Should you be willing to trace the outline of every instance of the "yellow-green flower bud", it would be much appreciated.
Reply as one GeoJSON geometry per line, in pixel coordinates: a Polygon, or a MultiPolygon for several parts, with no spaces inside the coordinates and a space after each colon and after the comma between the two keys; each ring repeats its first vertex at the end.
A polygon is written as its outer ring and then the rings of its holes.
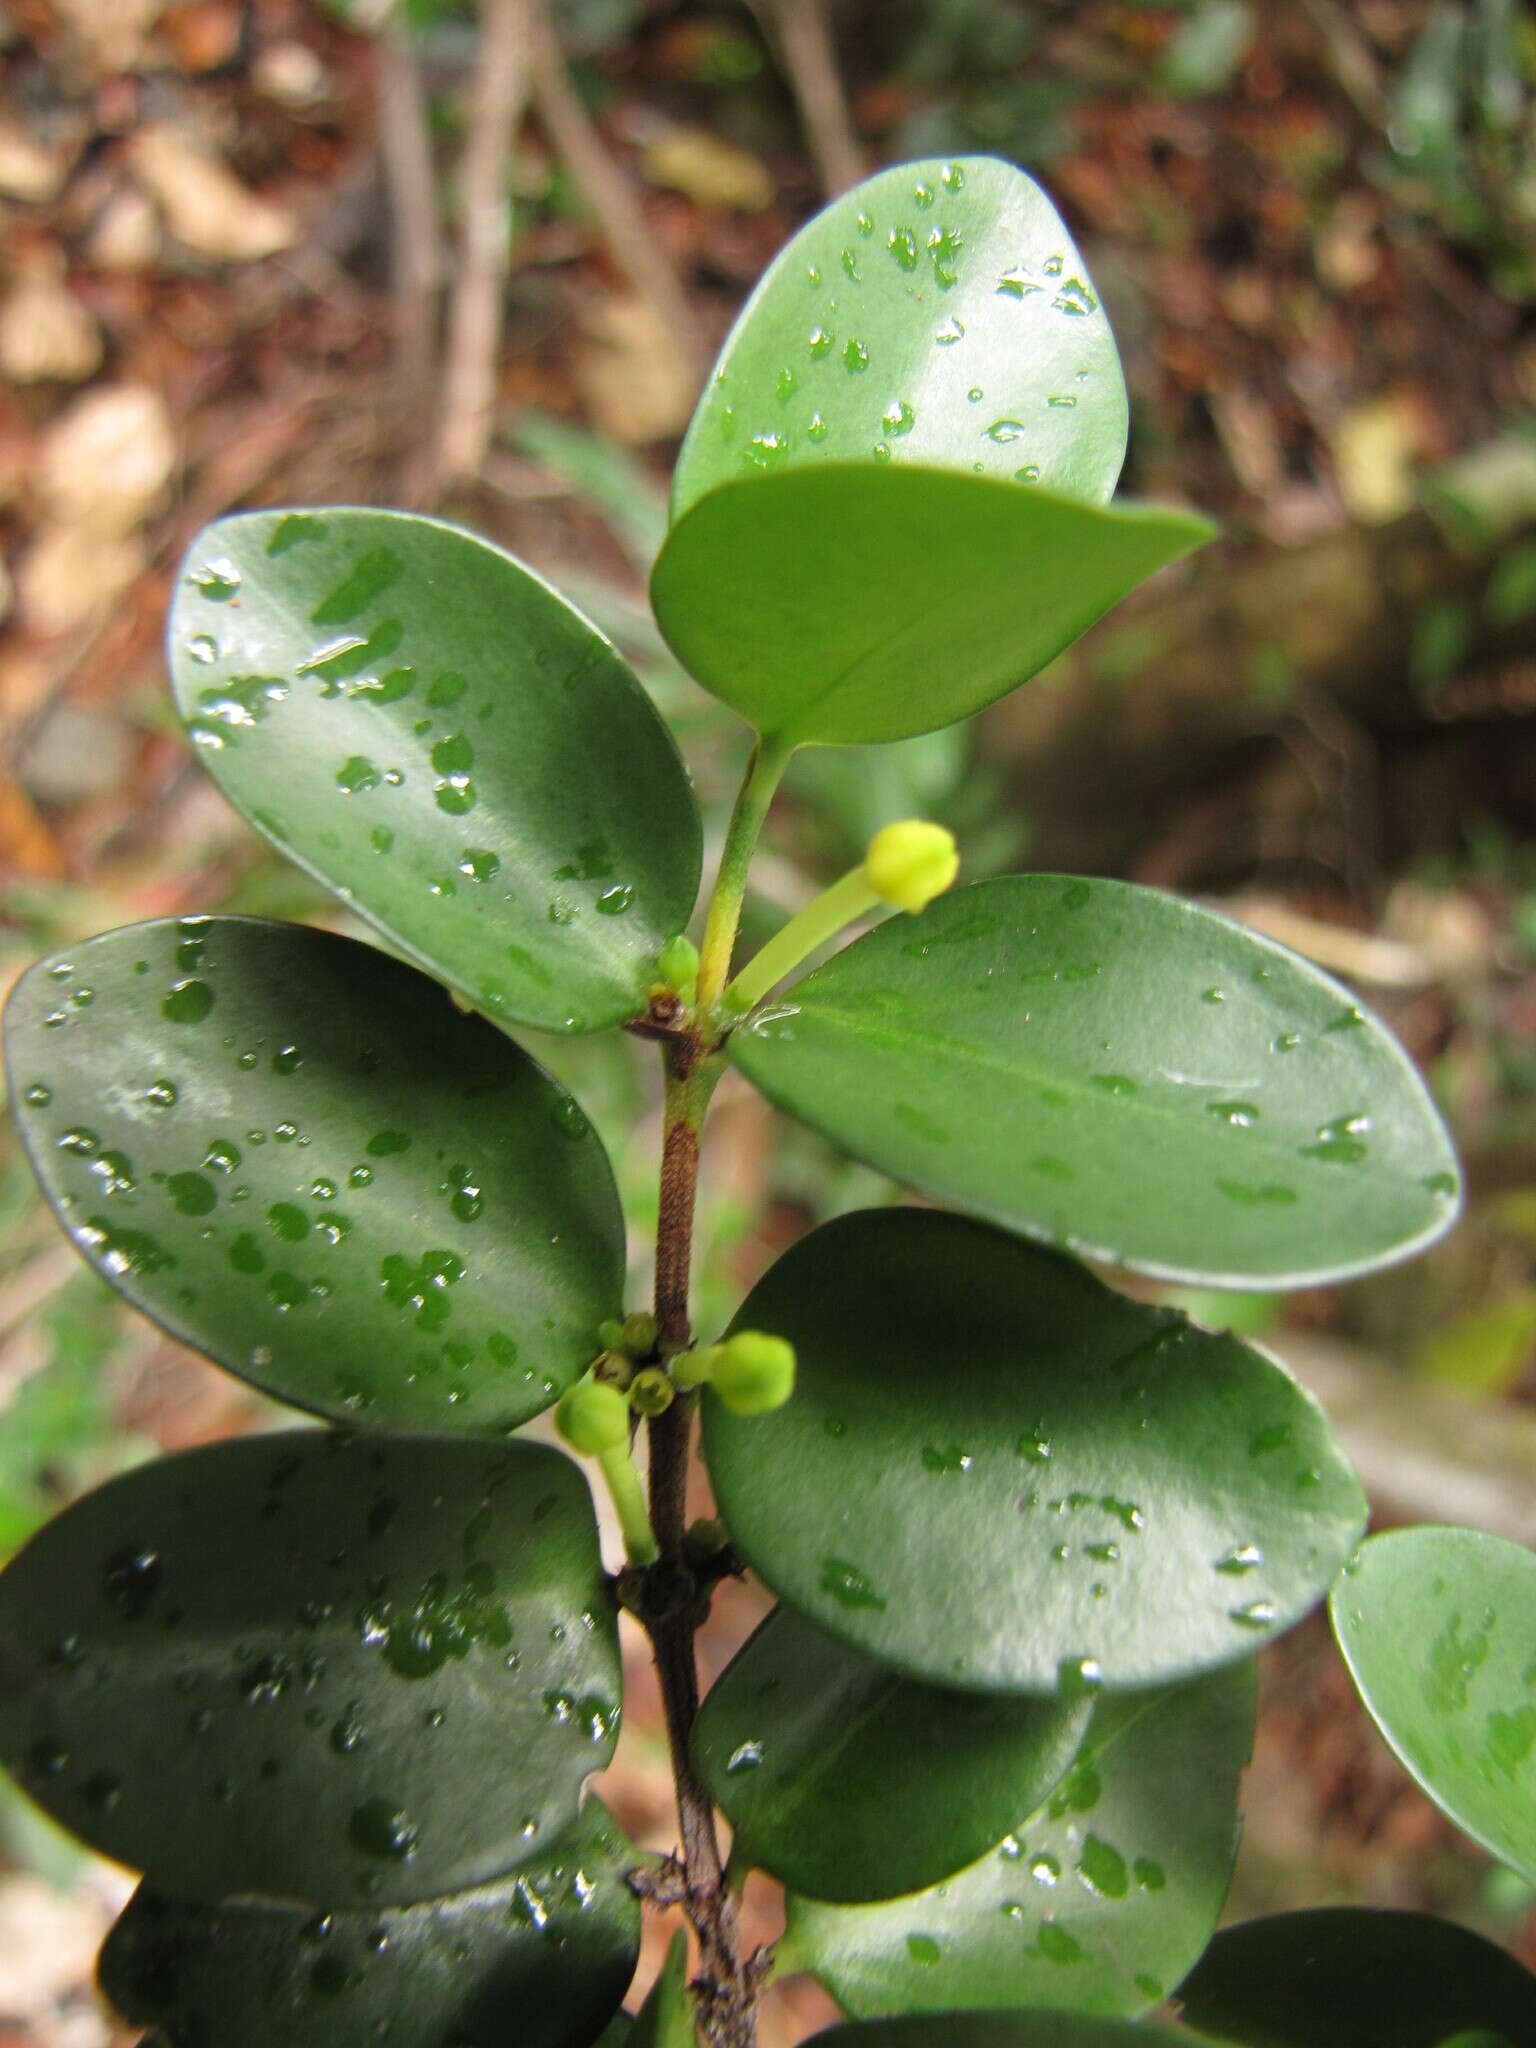
{"type": "Polygon", "coordinates": [[[655,1351],[658,1338],[658,1328],[655,1316],[648,1311],[634,1311],[624,1317],[621,1338],[622,1348],[633,1358],[647,1357],[655,1351]]]}
{"type": "Polygon", "coordinates": [[[736,1333],[719,1346],[709,1381],[727,1408],[737,1415],[758,1416],[774,1411],[788,1401],[793,1391],[796,1362],[794,1349],[786,1340],[759,1332],[745,1331],[736,1333]]]}
{"type": "Polygon", "coordinates": [[[629,1385],[628,1396],[631,1407],[638,1413],[647,1417],[657,1416],[665,1412],[675,1399],[675,1387],[666,1372],[654,1367],[647,1367],[638,1371],[629,1385]]]}
{"type": "Polygon", "coordinates": [[[555,1424],[560,1435],[581,1455],[596,1456],[622,1446],[627,1449],[629,1437],[629,1407],[625,1395],[615,1387],[584,1378],[566,1390],[555,1408],[555,1424]]]}
{"type": "Polygon", "coordinates": [[[601,1321],[597,1328],[598,1340],[607,1351],[619,1351],[624,1349],[623,1325],[618,1319],[608,1318],[601,1321]]]}
{"type": "Polygon", "coordinates": [[[918,913],[952,885],[958,871],[959,857],[953,835],[944,827],[917,819],[891,824],[876,834],[870,844],[863,867],[863,877],[883,902],[903,912],[918,913]]]}

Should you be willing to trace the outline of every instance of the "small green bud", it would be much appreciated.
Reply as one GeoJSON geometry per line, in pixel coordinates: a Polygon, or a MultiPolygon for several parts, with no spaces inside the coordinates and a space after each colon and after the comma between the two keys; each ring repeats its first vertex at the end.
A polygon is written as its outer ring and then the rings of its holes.
{"type": "Polygon", "coordinates": [[[759,1332],[745,1331],[736,1333],[719,1346],[709,1381],[727,1408],[737,1415],[758,1416],[772,1412],[786,1403],[793,1392],[796,1365],[795,1350],[786,1340],[759,1332]]]}
{"type": "Polygon", "coordinates": [[[658,1339],[658,1328],[655,1316],[648,1311],[634,1311],[624,1317],[621,1333],[622,1348],[633,1358],[647,1357],[655,1351],[658,1339]]]}
{"type": "Polygon", "coordinates": [[[692,1000],[695,993],[700,961],[697,947],[684,934],[676,934],[664,944],[658,959],[658,970],[662,980],[671,991],[686,1000],[692,1000]]]}
{"type": "Polygon", "coordinates": [[[917,913],[952,885],[958,871],[959,858],[953,835],[940,825],[910,819],[887,826],[875,835],[869,846],[862,872],[868,885],[884,903],[907,913],[917,913]]]}
{"type": "Polygon", "coordinates": [[[684,1538],[685,1551],[690,1559],[706,1561],[716,1556],[729,1545],[729,1534],[724,1522],[716,1518],[698,1518],[688,1526],[684,1538]]]}
{"type": "Polygon", "coordinates": [[[649,1417],[657,1416],[665,1412],[675,1398],[675,1389],[668,1375],[658,1368],[649,1367],[638,1370],[630,1384],[628,1396],[631,1407],[639,1414],[649,1417]]]}
{"type": "Polygon", "coordinates": [[[555,1423],[559,1434],[581,1455],[597,1456],[622,1446],[627,1449],[629,1438],[629,1406],[624,1394],[614,1387],[584,1378],[566,1390],[555,1408],[555,1423]]]}
{"type": "Polygon", "coordinates": [[[592,1376],[597,1382],[611,1386],[623,1392],[629,1387],[634,1373],[633,1362],[625,1352],[619,1349],[608,1349],[600,1356],[591,1369],[592,1376]]]}
{"type": "Polygon", "coordinates": [[[624,1349],[623,1325],[618,1319],[608,1318],[601,1321],[597,1328],[597,1335],[604,1348],[609,1351],[620,1351],[624,1349]]]}

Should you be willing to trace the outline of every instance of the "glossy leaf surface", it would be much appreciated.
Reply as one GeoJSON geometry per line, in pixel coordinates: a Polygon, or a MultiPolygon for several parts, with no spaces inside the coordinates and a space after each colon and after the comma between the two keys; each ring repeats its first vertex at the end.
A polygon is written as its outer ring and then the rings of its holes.
{"type": "Polygon", "coordinates": [[[62,1825],[175,1896],[209,1899],[246,1891],[337,1905],[401,1904],[477,1884],[536,1859],[573,1820],[583,1780],[606,1764],[616,1740],[621,1674],[589,1491],[573,1463],[544,1447],[425,1437],[355,1437],[308,1431],[231,1441],[139,1467],[74,1504],[37,1535],[0,1574],[0,1639],[8,1646],[0,1709],[0,1761],[62,1825]]]}
{"type": "Polygon", "coordinates": [[[1185,2018],[1199,2033],[1237,2048],[1439,2048],[1449,2035],[1482,2030],[1506,2036],[1512,2045],[1536,2040],[1536,1979],[1492,1942],[1454,1923],[1415,1913],[1338,1908],[1286,1914],[1244,1923],[1222,1931],[1178,1992],[1185,2018]]]}
{"type": "Polygon", "coordinates": [[[857,1155],[925,1191],[1044,1241],[1164,1277],[1254,1287],[1311,1284],[1350,1276],[1420,1251],[1455,1220],[1459,1185],[1452,1145],[1421,1081],[1397,1043],[1329,976],[1241,926],[1155,891],[1109,881],[1029,874],[950,891],[918,918],[896,917],[844,950],[736,1031],[730,1057],[773,1100],[857,1155]]]}
{"type": "Polygon", "coordinates": [[[1468,1529],[1418,1527],[1371,1538],[1332,1591],[1330,1608],[1337,1639],[1365,1705],[1406,1770],[1454,1822],[1487,1849],[1536,1884],[1536,1556],[1518,1544],[1468,1529]]]}
{"type": "Polygon", "coordinates": [[[203,762],[225,793],[276,846],[346,899],[431,972],[495,1015],[553,1030],[598,1029],[640,1012],[660,944],[688,921],[700,871],[700,825],[688,778],[667,730],[626,665],[595,628],[540,579],[500,550],[453,527],[411,515],[342,508],[314,514],[255,513],[222,520],[199,537],[184,562],[171,612],[168,641],[177,700],[203,762]]]}
{"type": "Polygon", "coordinates": [[[810,467],[723,485],[691,507],[671,530],[652,574],[651,597],[657,620],[675,653],[701,684],[760,729],[794,743],[850,744],[901,739],[963,718],[1030,678],[1146,577],[1211,538],[1210,526],[1189,514],[1147,506],[1101,507],[1025,485],[949,470],[864,462],[810,467]]]}
{"type": "Polygon", "coordinates": [[[763,276],[728,337],[680,452],[671,490],[674,519],[716,485],[734,478],[838,460],[938,465],[1102,502],[1112,493],[1126,451],[1127,400],[1115,342],[1084,263],[1050,199],[1026,173],[995,157],[909,163],[883,172],[839,196],[789,242],[763,276]]]}
{"type": "Polygon", "coordinates": [[[688,1938],[680,1929],[672,1939],[661,1971],[635,2018],[627,2038],[630,2048],[697,2048],[692,2006],[687,1989],[688,1965],[688,1938]]]}
{"type": "Polygon", "coordinates": [[[282,1400],[371,1426],[500,1433],[547,1407],[597,1352],[596,1322],[618,1309],[624,1266],[623,1216],[605,1152],[575,1101],[497,1029],[457,1010],[436,983],[368,946],[299,927],[237,919],[191,918],[127,927],[38,965],[24,978],[5,1013],[11,1096],[38,1176],[64,1227],[99,1273],[175,1335],[282,1400]]]}
{"type": "Polygon", "coordinates": [[[790,1897],[788,1933],[778,1949],[780,1969],[811,1970],[851,2016],[1042,2005],[1107,2016],[1131,2015],[1157,2006],[1206,1945],[1224,1900],[1238,1839],[1237,1782],[1251,1748],[1255,1691],[1252,1661],[1184,1687],[1100,1704],[1080,1758],[1047,1804],[976,1863],[928,1891],[882,1904],[843,1908],[790,1897]]]}
{"type": "Polygon", "coordinates": [[[695,1726],[692,1747],[699,1774],[732,1825],[734,1855],[814,1898],[847,1901],[884,1899],[928,1885],[969,1863],[1044,1799],[1069,1769],[1087,1726],[1090,1704],[963,1693],[913,1683],[826,1635],[789,1609],[776,1609],[709,1691],[695,1726]]]}
{"type": "Polygon", "coordinates": [[[102,1988],[115,2007],[134,2024],[158,2026],[177,2048],[372,2048],[383,2039],[429,2048],[585,2048],[621,2001],[639,1953],[640,1907],[624,1878],[640,1859],[598,1801],[590,1800],[575,1827],[519,1873],[486,1886],[403,1908],[317,1913],[312,1907],[246,1898],[215,1904],[182,1904],[141,1886],[108,1937],[98,1966],[102,1988]]]}
{"type": "Polygon", "coordinates": [[[1076,1264],[951,1214],[897,1209],[850,1214],[812,1233],[781,1258],[746,1299],[738,1323],[789,1338],[799,1354],[795,1396],[772,1416],[737,1419],[706,1390],[703,1445],[720,1510],[740,1551],[779,1596],[833,1635],[887,1664],[941,1685],[1034,1692],[1151,1686],[1241,1658],[1319,1602],[1364,1529],[1365,1501],[1315,1402],[1267,1357],[1234,1337],[1206,1335],[1177,1314],[1120,1298],[1076,1264]]]}

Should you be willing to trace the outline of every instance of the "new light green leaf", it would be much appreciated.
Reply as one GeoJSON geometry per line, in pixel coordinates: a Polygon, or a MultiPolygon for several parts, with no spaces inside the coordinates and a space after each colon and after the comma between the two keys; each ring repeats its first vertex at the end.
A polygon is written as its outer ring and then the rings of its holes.
{"type": "Polygon", "coordinates": [[[6,1645],[6,1683],[0,1690],[0,1762],[53,1819],[176,1898],[212,1900],[249,1892],[334,1906],[394,1906],[476,1886],[535,1861],[574,1820],[583,1783],[611,1757],[619,1719],[620,1659],[589,1492],[574,1464],[546,1447],[437,1437],[366,1437],[307,1431],[226,1442],[141,1466],[72,1504],[0,1572],[0,1638],[6,1645]]]}
{"type": "Polygon", "coordinates": [[[370,1427],[503,1433],[547,1407],[596,1355],[598,1321],[619,1311],[624,1265],[623,1217],[607,1156],[576,1102],[499,1030],[456,1009],[443,988],[372,947],[297,926],[195,916],[127,927],[38,964],[21,981],[4,1014],[10,1096],[41,1187],[76,1245],[110,1284],[177,1337],[282,1401],[370,1427]]]}
{"type": "Polygon", "coordinates": [[[672,528],[652,574],[651,595],[657,621],[679,659],[704,687],[783,743],[850,744],[893,740],[939,728],[978,710],[1034,675],[1141,581],[1212,537],[1209,525],[1189,514],[1147,506],[1104,507],[1027,484],[945,468],[844,461],[722,484],[688,508],[672,528]]]}
{"type": "Polygon", "coordinates": [[[1449,2036],[1488,2033],[1517,2045],[1536,2040],[1536,1979],[1498,1946],[1466,1928],[1419,1913],[1336,1908],[1284,1914],[1243,1923],[1219,1933],[1177,1994],[1186,2024],[1228,2048],[1454,2048],[1449,2036]]]}
{"type": "Polygon", "coordinates": [[[1517,1544],[1470,1529],[1419,1527],[1378,1535],[1365,1544],[1329,1597],[1336,1637],[1362,1699],[1387,1742],[1418,1784],[1455,1823],[1491,1853],[1536,1884],[1536,1555],[1517,1544]]]}
{"type": "Polygon", "coordinates": [[[1292,953],[1224,918],[1155,891],[1111,881],[1026,874],[953,890],[917,918],[895,917],[834,957],[732,1035],[729,1056],[771,1099],[858,1156],[933,1196],[1072,1252],[1166,1278],[1253,1289],[1313,1285],[1353,1276],[1418,1253],[1452,1225],[1460,1202],[1455,1152],[1427,1091],[1402,1049],[1341,985],[1292,953]]]}
{"type": "Polygon", "coordinates": [[[584,2048],[621,2000],[639,1954],[640,1907],[625,1878],[641,1859],[597,1799],[590,1799],[576,1825],[516,1874],[484,1886],[402,1908],[331,1910],[246,1896],[217,1903],[183,1903],[141,1885],[108,1936],[99,1961],[100,1987],[119,2012],[135,2025],[157,2027],[171,2048],[209,2048],[376,2048],[380,2040],[405,2040],[414,2048],[495,2048],[512,2039],[522,2048],[584,2048]]]}
{"type": "Polygon", "coordinates": [[[709,1691],[694,1727],[691,1749],[699,1776],[732,1825],[733,1856],[811,1897],[845,1901],[884,1899],[928,1885],[969,1863],[1059,1783],[1080,1748],[1091,1704],[958,1692],[914,1683],[831,1638],[787,1608],[779,1608],[764,1622],[709,1691]]]}
{"type": "Polygon", "coordinates": [[[596,628],[523,564],[465,531],[412,515],[340,507],[316,513],[256,513],[221,520],[196,540],[180,570],[167,633],[175,696],[203,762],[228,797],[271,840],[434,974],[495,1016],[553,1030],[595,1030],[640,1013],[660,945],[687,922],[698,890],[701,828],[688,777],[667,730],[626,665],[596,628]]]}
{"type": "Polygon", "coordinates": [[[1024,171],[995,157],[917,161],[886,170],[840,195],[787,243],[754,290],[722,350],[678,457],[671,490],[674,521],[716,486],[740,477],[841,461],[911,463],[1028,482],[1096,504],[1109,499],[1124,459],[1128,404],[1114,339],[1085,264],[1050,198],[1024,171]]]}
{"type": "Polygon", "coordinates": [[[788,1338],[799,1358],[794,1397],[768,1417],[736,1417],[706,1388],[702,1443],[715,1494],[735,1546],[779,1597],[829,1634],[902,1673],[939,1686],[1043,1694],[1156,1686],[1240,1659],[1320,1602],[1365,1527],[1365,1500],[1316,1403],[1260,1350],[1112,1293],[1077,1264],[952,1214],[894,1208],[849,1214],[815,1231],[782,1256],[746,1298],[736,1324],[788,1338]]]}
{"type": "Polygon", "coordinates": [[[1186,1686],[1099,1705],[1079,1759],[1050,1801],[977,1862],[930,1890],[884,1903],[847,1908],[790,1897],[787,1933],[777,1950],[779,1968],[813,1972],[852,2017],[1037,2005],[1108,2017],[1133,2015],[1157,2006],[1206,1945],[1225,1898],[1238,1839],[1237,1784],[1250,1753],[1256,1685],[1251,1661],[1186,1686]]]}

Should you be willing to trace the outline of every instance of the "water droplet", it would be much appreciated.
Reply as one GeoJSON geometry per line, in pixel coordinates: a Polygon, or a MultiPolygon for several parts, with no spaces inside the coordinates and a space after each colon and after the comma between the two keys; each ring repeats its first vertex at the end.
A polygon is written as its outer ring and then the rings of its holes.
{"type": "Polygon", "coordinates": [[[1075,394],[1051,394],[1048,398],[1047,403],[1049,407],[1060,409],[1070,409],[1075,408],[1077,401],[1075,394]]]}
{"type": "Polygon", "coordinates": [[[1053,310],[1075,316],[1086,316],[1098,310],[1098,301],[1087,285],[1075,276],[1061,283],[1052,301],[1053,310]]]}
{"type": "Polygon", "coordinates": [[[1230,1576],[1243,1576],[1263,1563],[1263,1551],[1256,1545],[1248,1543],[1233,1548],[1218,1561],[1215,1568],[1220,1573],[1230,1576]]]}
{"type": "Polygon", "coordinates": [[[882,416],[883,425],[892,438],[903,437],[911,432],[915,424],[915,410],[907,401],[898,399],[892,401],[882,416]]]}
{"type": "Polygon", "coordinates": [[[760,1741],[750,1740],[744,1742],[734,1749],[726,1764],[726,1775],[734,1775],[754,1768],[762,1762],[763,1746],[760,1741]]]}
{"type": "Polygon", "coordinates": [[[908,1935],[906,1945],[911,1960],[918,1965],[927,1967],[939,1964],[942,1959],[942,1951],[939,1943],[927,1934],[916,1933],[908,1935]]]}
{"type": "Polygon", "coordinates": [[[1247,1605],[1229,1610],[1229,1618],[1238,1625],[1254,1629],[1267,1629],[1275,1622],[1277,1614],[1276,1606],[1268,1600],[1255,1600],[1247,1605]]]}
{"type": "Polygon", "coordinates": [[[609,917],[620,915],[627,911],[633,901],[634,891],[630,884],[617,884],[600,894],[595,905],[598,914],[609,917]]]}
{"type": "Polygon", "coordinates": [[[1298,1049],[1301,1043],[1301,1035],[1297,1032],[1292,1031],[1279,1034],[1273,1041],[1272,1050],[1277,1053],[1288,1053],[1298,1049]]]}
{"type": "Polygon", "coordinates": [[[1242,1101],[1221,1101],[1208,1104],[1208,1111],[1230,1127],[1244,1129],[1250,1128],[1259,1121],[1260,1111],[1256,1105],[1242,1101]]]}
{"type": "Polygon", "coordinates": [[[1051,1442],[1046,1434],[1043,1422],[1036,1422],[1033,1428],[1020,1437],[1017,1444],[1018,1454],[1032,1464],[1044,1464],[1051,1456],[1051,1442]]]}
{"type": "Polygon", "coordinates": [[[386,1798],[376,1798],[367,1801],[352,1813],[349,1829],[350,1839],[357,1848],[367,1855],[393,1861],[408,1861],[415,1855],[420,1833],[406,1812],[386,1798]]]}
{"type": "Polygon", "coordinates": [[[878,1594],[868,1576],[856,1565],[834,1557],[826,1557],[821,1560],[820,1589],[848,1609],[870,1609],[884,1613],[887,1604],[885,1599],[878,1594]]]}
{"type": "Polygon", "coordinates": [[[1427,1177],[1422,1184],[1429,1193],[1440,1200],[1450,1200],[1455,1198],[1458,1192],[1459,1184],[1456,1174],[1449,1171],[1441,1171],[1427,1177]]]}
{"type": "Polygon", "coordinates": [[[919,207],[925,209],[931,208],[934,202],[935,194],[931,185],[925,180],[919,182],[914,188],[914,200],[919,207]]]}
{"type": "Polygon", "coordinates": [[[1364,1028],[1367,1021],[1365,1014],[1356,1006],[1351,1005],[1333,1018],[1324,1028],[1327,1033],[1336,1033],[1364,1028]]]}
{"type": "Polygon", "coordinates": [[[143,1619],[161,1582],[162,1570],[158,1554],[152,1547],[130,1544],[113,1552],[103,1567],[102,1592],[123,1620],[133,1622],[143,1619]]]}
{"type": "MultiPolygon", "coordinates": [[[[385,1129],[374,1134],[367,1142],[364,1149],[371,1158],[382,1158],[398,1155],[410,1149],[412,1141],[410,1134],[401,1130],[385,1129]]],[[[353,1185],[366,1185],[357,1180],[357,1173],[367,1169],[353,1169],[353,1185]]]]}
{"type": "Polygon", "coordinates": [[[1139,1085],[1134,1079],[1119,1073],[1103,1073],[1092,1076],[1093,1085],[1102,1092],[1115,1097],[1128,1097],[1136,1095],[1139,1091],[1139,1085]]]}
{"type": "Polygon", "coordinates": [[[812,357],[819,359],[829,354],[835,344],[835,336],[832,331],[819,324],[811,329],[808,338],[809,351],[812,357]]]}
{"type": "Polygon", "coordinates": [[[916,269],[920,258],[918,238],[913,229],[907,226],[899,226],[892,229],[887,242],[888,250],[901,269],[910,273],[916,269]]]}
{"type": "Polygon", "coordinates": [[[1006,445],[1019,439],[1025,431],[1023,423],[1015,418],[1005,417],[994,421],[985,431],[985,437],[998,445],[1006,445]]]}
{"type": "Polygon", "coordinates": [[[189,658],[198,665],[209,666],[217,662],[220,652],[218,642],[208,633],[201,633],[194,636],[187,642],[186,651],[189,658]]]}
{"type": "Polygon", "coordinates": [[[861,282],[861,275],[857,266],[857,258],[851,248],[846,247],[841,250],[841,263],[846,276],[855,283],[861,282]]]}
{"type": "Polygon", "coordinates": [[[1058,1884],[1061,1873],[1060,1861],[1050,1852],[1042,1852],[1033,1857],[1029,1865],[1030,1872],[1035,1881],[1048,1889],[1054,1889],[1058,1884]]]}
{"type": "Polygon", "coordinates": [[[166,1191],[178,1213],[189,1216],[199,1216],[211,1213],[217,1205],[217,1193],[215,1187],[202,1173],[182,1172],[168,1176],[165,1183],[166,1191]]]}
{"type": "Polygon", "coordinates": [[[1059,1696],[1064,1699],[1084,1698],[1097,1693],[1102,1687],[1101,1669],[1096,1659],[1089,1657],[1065,1657],[1058,1662],[1057,1687],[1059,1696]]]}
{"type": "Polygon", "coordinates": [[[823,415],[818,411],[813,414],[807,429],[808,438],[815,443],[819,443],[825,440],[829,430],[823,415]]]}
{"type": "Polygon", "coordinates": [[[166,1020],[176,1024],[195,1025],[205,1020],[214,1005],[214,992],[205,980],[197,978],[186,978],[173,984],[161,1003],[161,1013],[166,1020]]]}
{"type": "Polygon", "coordinates": [[[1251,1458],[1257,1458],[1290,1446],[1292,1439],[1292,1426],[1283,1422],[1267,1426],[1254,1433],[1249,1442],[1249,1454],[1251,1458]]]}
{"type": "Polygon", "coordinates": [[[744,461],[754,468],[763,469],[775,468],[789,452],[790,440],[788,434],[778,431],[754,434],[742,452],[744,461]]]}
{"type": "Polygon", "coordinates": [[[338,789],[347,795],[363,794],[378,788],[382,776],[376,764],[363,755],[353,755],[347,759],[337,771],[335,779],[338,789]]]}
{"type": "MultiPolygon", "coordinates": [[[[1133,1862],[1133,1876],[1139,1888],[1154,1893],[1164,1891],[1166,1884],[1166,1875],[1161,1865],[1150,1859],[1139,1857],[1133,1862]]],[[[1160,1987],[1152,1994],[1160,1999],[1162,1995],[1160,1987]]]]}
{"type": "Polygon", "coordinates": [[[99,1143],[98,1134],[84,1126],[71,1126],[61,1133],[55,1142],[57,1148],[87,1156],[95,1152],[99,1143]]]}
{"type": "Polygon", "coordinates": [[[1041,473],[1040,466],[1035,463],[1029,463],[1014,472],[1015,481],[1026,482],[1034,482],[1039,480],[1041,473]]]}
{"type": "Polygon", "coordinates": [[[159,1109],[168,1109],[175,1105],[178,1099],[178,1091],[174,1082],[167,1078],[162,1078],[149,1083],[144,1092],[144,1100],[153,1107],[159,1109]]]}
{"type": "Polygon", "coordinates": [[[952,1445],[944,1447],[929,1445],[923,1448],[921,1455],[923,1465],[928,1471],[940,1474],[955,1474],[969,1472],[973,1463],[972,1457],[958,1446],[952,1445]]]}
{"type": "Polygon", "coordinates": [[[1077,1867],[1079,1875],[1088,1889],[1106,1898],[1121,1898],[1126,1896],[1130,1887],[1130,1877],[1123,1859],[1111,1845],[1091,1833],[1084,1837],[1077,1867]]]}
{"type": "Polygon", "coordinates": [[[842,358],[845,368],[849,374],[858,374],[867,370],[869,363],[869,352],[865,343],[859,338],[850,338],[844,348],[842,358]]]}

